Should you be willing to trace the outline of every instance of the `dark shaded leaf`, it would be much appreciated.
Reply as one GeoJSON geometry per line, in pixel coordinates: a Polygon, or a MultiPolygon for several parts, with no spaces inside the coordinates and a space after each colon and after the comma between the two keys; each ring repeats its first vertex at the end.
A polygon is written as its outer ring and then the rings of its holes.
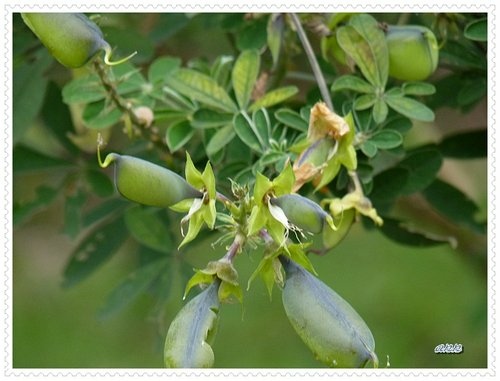
{"type": "Polygon", "coordinates": [[[427,247],[447,243],[451,245],[455,245],[455,241],[453,237],[438,236],[431,234],[415,230],[407,226],[404,222],[386,217],[383,217],[384,223],[380,228],[381,232],[390,239],[396,242],[404,245],[420,247],[427,247]]]}
{"type": "Polygon", "coordinates": [[[118,218],[111,221],[107,221],[91,230],[72,253],[69,261],[65,268],[64,273],[63,287],[71,287],[79,283],[88,277],[115,254],[128,237],[128,235],[123,233],[127,230],[122,218],[118,218]]]}
{"type": "Polygon", "coordinates": [[[439,151],[434,148],[423,148],[408,152],[406,157],[398,164],[399,168],[407,169],[409,176],[402,193],[408,195],[423,190],[433,182],[442,164],[442,157],[439,151]]]}
{"type": "Polygon", "coordinates": [[[483,18],[478,20],[475,20],[466,25],[464,32],[465,37],[471,40],[485,42],[487,41],[487,18],[483,18]]]}
{"type": "Polygon", "coordinates": [[[153,208],[145,208],[139,205],[136,205],[126,210],[124,217],[127,229],[135,240],[147,247],[163,253],[170,254],[174,247],[168,228],[156,214],[157,209],[153,208]]]}
{"type": "Polygon", "coordinates": [[[164,56],[157,59],[150,65],[148,72],[148,79],[152,84],[159,83],[163,83],[166,79],[172,72],[180,67],[181,63],[181,59],[177,57],[168,57],[164,56]]]}
{"type": "Polygon", "coordinates": [[[35,61],[28,63],[24,61],[20,66],[16,67],[13,77],[13,122],[13,143],[17,143],[31,126],[33,121],[38,114],[42,106],[48,81],[44,74],[45,71],[53,61],[52,57],[44,51],[35,61]]]}
{"type": "Polygon", "coordinates": [[[264,17],[254,20],[249,23],[241,30],[239,32],[236,37],[236,44],[237,48],[241,51],[254,49],[259,50],[265,46],[267,42],[267,19],[264,17]]]}
{"type": "Polygon", "coordinates": [[[110,197],[114,192],[115,187],[113,183],[107,175],[100,170],[88,169],[85,173],[85,177],[93,192],[100,197],[110,197]]]}
{"type": "Polygon", "coordinates": [[[105,218],[117,217],[116,216],[117,213],[122,213],[126,207],[130,206],[130,202],[121,198],[114,198],[103,202],[99,204],[89,211],[85,213],[82,218],[82,226],[87,227],[105,218]]]}
{"type": "Polygon", "coordinates": [[[278,13],[274,13],[269,16],[267,27],[267,44],[273,60],[273,67],[276,67],[279,57],[281,50],[283,36],[285,24],[285,15],[278,13]]]}
{"type": "Polygon", "coordinates": [[[437,179],[422,192],[427,201],[441,214],[447,217],[452,223],[465,226],[481,233],[485,233],[486,229],[485,224],[478,223],[475,217],[478,212],[478,207],[472,200],[458,189],[453,186],[438,179],[437,179]]]}
{"type": "Polygon", "coordinates": [[[13,207],[13,222],[15,226],[19,225],[29,219],[32,215],[41,210],[49,206],[55,199],[58,194],[58,189],[51,188],[47,186],[42,185],[36,189],[36,194],[35,199],[31,201],[26,203],[22,203],[14,202],[13,207]]]}
{"type": "Polygon", "coordinates": [[[400,195],[404,192],[409,176],[407,169],[397,168],[391,168],[380,173],[373,177],[373,189],[369,196],[370,199],[376,208],[384,206],[391,203],[400,195]]]}
{"type": "Polygon", "coordinates": [[[111,293],[108,297],[104,305],[100,309],[98,314],[101,319],[106,319],[118,313],[134,302],[141,294],[145,292],[158,277],[164,272],[168,272],[168,258],[162,258],[140,267],[124,279],[111,293]]]}
{"type": "Polygon", "coordinates": [[[482,130],[478,130],[462,132],[445,137],[437,146],[443,156],[446,157],[458,159],[467,159],[482,158],[487,156],[487,129],[482,130]]]}
{"type": "Polygon", "coordinates": [[[82,208],[85,203],[87,199],[87,195],[81,190],[79,190],[73,195],[67,195],[64,208],[64,233],[71,238],[75,238],[80,233],[82,225],[82,208]]]}
{"type": "Polygon", "coordinates": [[[13,151],[13,169],[16,174],[24,172],[57,169],[66,167],[69,168],[74,166],[74,164],[67,160],[49,156],[32,149],[24,145],[17,145],[13,151]]]}
{"type": "Polygon", "coordinates": [[[456,99],[459,106],[464,107],[471,105],[480,100],[487,95],[487,79],[484,77],[478,77],[474,78],[470,78],[466,81],[464,81],[463,85],[457,95],[456,99]]]}

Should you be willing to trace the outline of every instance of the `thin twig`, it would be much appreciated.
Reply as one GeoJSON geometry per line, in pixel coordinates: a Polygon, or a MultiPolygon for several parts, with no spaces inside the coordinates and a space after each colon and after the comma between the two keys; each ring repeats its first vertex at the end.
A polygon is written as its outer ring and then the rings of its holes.
{"type": "Polygon", "coordinates": [[[130,104],[123,98],[119,95],[115,84],[109,77],[105,65],[98,59],[94,61],[94,67],[106,92],[115,105],[126,115],[134,126],[136,126],[142,137],[149,141],[164,153],[170,154],[166,143],[162,140],[158,134],[157,129],[149,127],[146,122],[140,120],[134,112],[130,104]]]}
{"type": "Polygon", "coordinates": [[[328,88],[324,77],[311,45],[297,15],[291,12],[290,16],[297,30],[297,33],[307,56],[318,85],[323,100],[331,111],[333,112],[334,110],[332,102],[328,88]]]}

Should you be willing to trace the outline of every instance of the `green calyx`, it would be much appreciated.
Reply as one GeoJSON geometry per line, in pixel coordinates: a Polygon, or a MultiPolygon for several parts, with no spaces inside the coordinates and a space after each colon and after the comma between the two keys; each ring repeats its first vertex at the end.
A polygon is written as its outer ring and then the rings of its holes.
{"type": "Polygon", "coordinates": [[[105,54],[104,62],[109,65],[114,65],[122,63],[126,61],[136,54],[136,52],[125,58],[115,62],[111,61],[112,50],[109,44],[104,39],[102,32],[98,26],[83,14],[79,13],[22,13],[21,15],[25,23],[33,32],[56,60],[68,68],[78,68],[83,66],[96,56],[99,51],[104,50],[105,54]]]}

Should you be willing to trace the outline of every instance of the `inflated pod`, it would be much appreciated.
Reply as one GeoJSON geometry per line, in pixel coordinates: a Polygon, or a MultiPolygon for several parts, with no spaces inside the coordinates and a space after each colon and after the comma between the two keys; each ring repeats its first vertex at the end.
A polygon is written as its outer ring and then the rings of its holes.
{"type": "Polygon", "coordinates": [[[271,204],[275,205],[281,208],[289,221],[294,225],[306,231],[316,234],[322,232],[324,226],[328,215],[318,204],[298,194],[289,194],[274,198],[271,199],[271,204]]]}
{"type": "Polygon", "coordinates": [[[439,56],[439,50],[436,38],[433,32],[429,29],[423,26],[411,25],[405,26],[387,26],[386,39],[388,45],[389,55],[389,75],[394,78],[406,81],[417,81],[424,80],[430,76],[437,68],[439,56]]]}
{"type": "Polygon", "coordinates": [[[359,315],[349,304],[330,288],[306,270],[288,258],[280,255],[281,261],[285,269],[286,279],[282,295],[285,311],[294,329],[314,354],[318,360],[331,367],[363,367],[369,363],[378,367],[378,359],[374,352],[375,344],[374,339],[367,325],[359,315]]]}
{"type": "Polygon", "coordinates": [[[122,196],[132,201],[151,206],[164,207],[169,207],[185,199],[196,198],[200,198],[203,196],[201,192],[189,185],[184,178],[166,168],[135,157],[110,153],[101,165],[102,167],[106,167],[111,163],[115,163],[115,173],[114,175],[116,188],[122,196]]]}
{"type": "MultiPolygon", "coordinates": [[[[106,53],[105,61],[109,64],[113,64],[109,60],[111,53],[111,48],[104,38],[102,32],[98,26],[83,14],[79,13],[22,13],[21,15],[24,21],[33,32],[54,57],[63,65],[70,68],[78,68],[83,66],[93,58],[99,51],[104,50],[106,53]]],[[[115,63],[123,62],[125,60],[121,60],[115,63]]]]}
{"type": "Polygon", "coordinates": [[[218,294],[219,281],[215,281],[211,285],[190,301],[181,309],[172,322],[168,330],[165,342],[164,351],[164,358],[165,366],[169,368],[208,368],[213,366],[214,362],[214,354],[210,345],[215,336],[217,330],[219,305],[218,294]]]}

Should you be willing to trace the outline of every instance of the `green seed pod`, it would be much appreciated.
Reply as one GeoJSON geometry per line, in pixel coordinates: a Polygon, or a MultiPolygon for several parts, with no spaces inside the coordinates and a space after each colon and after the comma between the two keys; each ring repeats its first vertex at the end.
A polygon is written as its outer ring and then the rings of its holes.
{"type": "Polygon", "coordinates": [[[171,324],[167,333],[164,350],[164,359],[166,367],[171,368],[208,368],[213,366],[214,362],[214,354],[210,345],[214,338],[217,329],[219,304],[218,295],[218,289],[220,282],[216,281],[185,305],[177,315],[171,324]]]}
{"type": "Polygon", "coordinates": [[[112,63],[109,60],[111,53],[111,47],[104,39],[102,32],[97,25],[87,18],[84,14],[78,13],[22,13],[21,15],[24,21],[33,32],[54,57],[63,65],[70,68],[78,68],[83,66],[93,58],[99,51],[104,50],[106,53],[105,60],[107,64],[117,64],[129,59],[132,55],[122,60],[112,63]]]}
{"type": "Polygon", "coordinates": [[[166,168],[160,166],[141,159],[129,156],[112,153],[107,155],[106,160],[100,165],[105,168],[114,161],[115,165],[115,184],[117,189],[122,196],[132,201],[151,206],[164,207],[169,207],[185,199],[196,198],[200,198],[204,195],[187,183],[182,177],[166,168]]]}
{"type": "Polygon", "coordinates": [[[282,209],[289,222],[303,230],[316,234],[322,231],[326,220],[329,216],[319,205],[305,197],[298,194],[289,194],[274,198],[271,199],[271,204],[278,206],[282,209]]]}
{"type": "Polygon", "coordinates": [[[376,368],[378,365],[378,360],[374,350],[375,344],[374,339],[367,325],[353,308],[335,292],[317,278],[300,266],[284,256],[279,256],[287,274],[282,296],[285,311],[294,329],[314,354],[318,360],[331,367],[363,367],[371,361],[376,368]]]}
{"type": "Polygon", "coordinates": [[[389,75],[394,78],[406,81],[417,81],[424,80],[430,76],[436,70],[438,63],[439,50],[436,38],[432,31],[423,26],[410,25],[406,26],[388,26],[386,36],[389,53],[389,75]]]}

